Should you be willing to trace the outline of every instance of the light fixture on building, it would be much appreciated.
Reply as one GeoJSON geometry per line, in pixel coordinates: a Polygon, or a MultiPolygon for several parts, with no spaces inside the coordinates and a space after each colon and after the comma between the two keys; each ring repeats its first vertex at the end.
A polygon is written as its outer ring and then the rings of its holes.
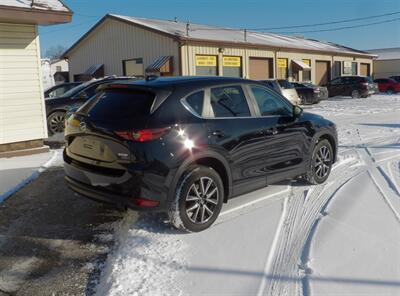
{"type": "Polygon", "coordinates": [[[218,52],[221,53],[223,53],[225,49],[223,48],[218,48],[218,52]]]}

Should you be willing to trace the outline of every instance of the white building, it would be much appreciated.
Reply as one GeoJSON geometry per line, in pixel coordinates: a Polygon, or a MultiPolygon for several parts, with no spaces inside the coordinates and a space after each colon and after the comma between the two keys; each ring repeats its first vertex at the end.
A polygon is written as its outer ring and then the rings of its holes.
{"type": "Polygon", "coordinates": [[[19,150],[23,153],[39,151],[43,145],[43,139],[47,137],[47,128],[41,70],[39,36],[37,26],[71,22],[72,12],[59,0],[1,0],[0,5],[0,156],[10,155],[10,151],[19,150]]]}

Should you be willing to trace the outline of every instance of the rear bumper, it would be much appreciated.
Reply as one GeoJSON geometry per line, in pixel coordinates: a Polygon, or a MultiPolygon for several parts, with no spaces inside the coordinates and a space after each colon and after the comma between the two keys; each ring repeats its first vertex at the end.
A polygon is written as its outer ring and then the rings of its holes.
{"type": "Polygon", "coordinates": [[[166,210],[166,194],[161,190],[157,190],[161,186],[150,186],[146,185],[145,177],[139,175],[131,174],[127,171],[124,175],[116,177],[94,172],[78,166],[73,162],[72,163],[64,151],[64,161],[65,179],[68,185],[71,189],[79,194],[96,201],[133,209],[139,211],[150,211],[157,212],[166,210]],[[151,207],[144,207],[137,204],[138,199],[144,199],[158,202],[158,205],[151,207]]]}

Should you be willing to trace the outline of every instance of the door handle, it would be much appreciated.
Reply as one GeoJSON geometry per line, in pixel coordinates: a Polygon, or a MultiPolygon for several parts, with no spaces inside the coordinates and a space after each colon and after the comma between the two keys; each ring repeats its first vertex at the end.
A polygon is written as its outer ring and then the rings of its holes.
{"type": "Polygon", "coordinates": [[[224,137],[225,136],[224,132],[220,130],[217,130],[212,132],[212,136],[214,136],[220,138],[224,137]]]}

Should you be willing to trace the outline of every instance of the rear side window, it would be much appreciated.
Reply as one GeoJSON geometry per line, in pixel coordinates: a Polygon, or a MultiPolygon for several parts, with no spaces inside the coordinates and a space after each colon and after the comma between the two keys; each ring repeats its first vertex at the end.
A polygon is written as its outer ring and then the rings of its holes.
{"type": "Polygon", "coordinates": [[[187,104],[192,110],[196,115],[201,116],[203,112],[204,96],[204,91],[199,91],[188,96],[185,101],[186,101],[187,104]]]}
{"type": "Polygon", "coordinates": [[[211,96],[210,100],[213,111],[215,117],[246,117],[250,116],[250,113],[246,98],[240,86],[230,86],[228,87],[224,87],[212,88],[210,95],[211,96]]]}
{"type": "Polygon", "coordinates": [[[92,118],[105,121],[119,119],[126,119],[130,118],[134,119],[138,118],[142,118],[150,114],[151,107],[154,101],[154,94],[145,91],[137,90],[111,89],[112,90],[107,90],[94,98],[80,110],[88,114],[92,118]]]}

